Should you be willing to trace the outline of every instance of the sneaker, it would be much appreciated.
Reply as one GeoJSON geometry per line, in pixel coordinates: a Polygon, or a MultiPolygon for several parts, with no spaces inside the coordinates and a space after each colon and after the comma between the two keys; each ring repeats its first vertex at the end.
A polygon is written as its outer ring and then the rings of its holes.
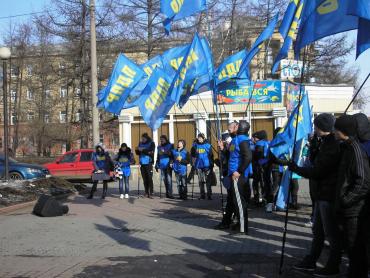
{"type": "Polygon", "coordinates": [[[303,225],[308,228],[312,228],[313,226],[313,222],[310,220],[303,225]]]}
{"type": "Polygon", "coordinates": [[[273,209],[273,204],[272,203],[268,203],[266,206],[266,211],[267,213],[271,213],[273,209]]]}
{"type": "Polygon", "coordinates": [[[314,276],[317,277],[333,277],[337,276],[340,272],[338,268],[329,268],[326,267],[318,269],[314,272],[314,276]]]}
{"type": "Polygon", "coordinates": [[[122,194],[120,194],[120,199],[124,199],[124,195],[122,194]]]}
{"type": "Polygon", "coordinates": [[[126,193],[124,197],[126,198],[124,199],[129,199],[129,195],[127,194],[126,193]]]}
{"type": "Polygon", "coordinates": [[[294,269],[299,270],[310,271],[314,271],[316,267],[316,263],[311,260],[307,257],[305,257],[301,262],[293,266],[294,269]]]}

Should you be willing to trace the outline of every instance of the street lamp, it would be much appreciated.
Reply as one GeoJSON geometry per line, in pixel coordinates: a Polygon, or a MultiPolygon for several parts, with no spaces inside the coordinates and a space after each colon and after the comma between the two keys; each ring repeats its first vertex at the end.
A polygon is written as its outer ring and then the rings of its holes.
{"type": "Polygon", "coordinates": [[[4,125],[4,168],[5,172],[4,176],[6,181],[9,180],[9,164],[8,145],[8,114],[7,93],[7,61],[10,57],[11,56],[11,52],[9,48],[5,47],[0,47],[0,58],[3,62],[3,103],[4,125]]]}

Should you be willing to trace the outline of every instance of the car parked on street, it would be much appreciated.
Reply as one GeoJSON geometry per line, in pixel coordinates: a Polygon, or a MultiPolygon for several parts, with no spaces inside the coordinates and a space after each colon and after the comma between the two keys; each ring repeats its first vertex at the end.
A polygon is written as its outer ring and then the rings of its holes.
{"type": "MultiPolygon", "coordinates": [[[[42,166],[34,164],[23,163],[19,162],[12,158],[9,158],[9,177],[12,181],[13,180],[36,179],[43,178],[50,176],[49,170],[42,166]]],[[[1,154],[0,157],[0,171],[1,177],[4,177],[5,171],[5,159],[3,154],[1,154]]]]}
{"type": "Polygon", "coordinates": [[[93,162],[92,162],[94,150],[92,149],[80,149],[78,150],[68,151],[60,157],[55,161],[51,163],[44,164],[43,166],[48,169],[51,175],[71,180],[83,179],[84,180],[90,180],[94,169],[93,162]]]}

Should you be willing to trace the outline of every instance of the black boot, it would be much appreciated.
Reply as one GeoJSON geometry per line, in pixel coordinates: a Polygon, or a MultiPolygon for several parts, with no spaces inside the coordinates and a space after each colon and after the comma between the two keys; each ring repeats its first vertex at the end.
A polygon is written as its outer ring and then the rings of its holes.
{"type": "Polygon", "coordinates": [[[107,189],[108,185],[107,184],[103,184],[103,191],[101,199],[105,199],[107,193],[107,189]]]}

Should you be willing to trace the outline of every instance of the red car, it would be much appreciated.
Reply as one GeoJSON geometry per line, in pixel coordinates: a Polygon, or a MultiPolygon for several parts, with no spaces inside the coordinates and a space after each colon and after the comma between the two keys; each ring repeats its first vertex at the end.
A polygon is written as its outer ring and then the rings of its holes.
{"type": "Polygon", "coordinates": [[[91,179],[92,171],[93,173],[94,168],[92,160],[94,149],[81,149],[79,150],[75,150],[66,152],[62,157],[58,158],[55,162],[44,164],[43,166],[48,169],[51,175],[68,179],[91,179]]]}

